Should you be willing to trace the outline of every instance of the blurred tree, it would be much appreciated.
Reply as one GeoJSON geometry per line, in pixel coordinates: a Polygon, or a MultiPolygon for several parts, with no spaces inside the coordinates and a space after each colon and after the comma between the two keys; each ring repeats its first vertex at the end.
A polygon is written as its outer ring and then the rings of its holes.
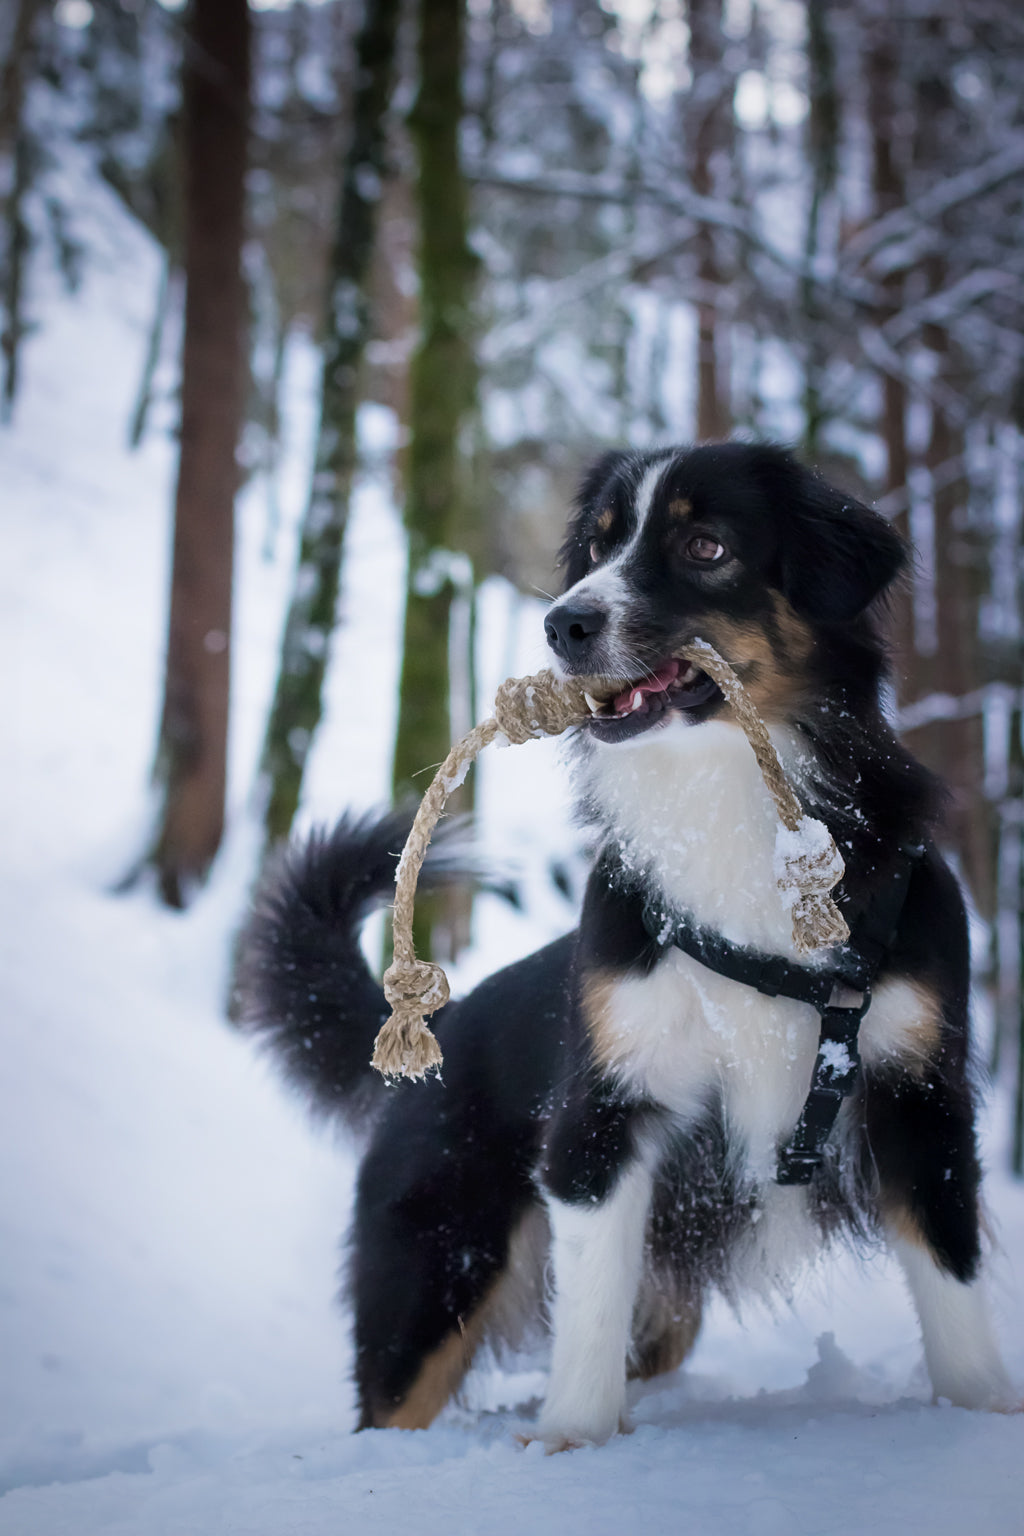
{"type": "Polygon", "coordinates": [[[18,385],[21,343],[27,328],[24,312],[25,268],[32,239],[24,210],[38,152],[24,109],[26,86],[34,64],[35,31],[43,0],[17,0],[9,17],[5,56],[0,71],[0,216],[4,228],[0,251],[0,302],[3,312],[3,327],[0,338],[3,361],[3,377],[0,386],[0,421],[10,420],[18,385]]]}
{"type": "MultiPolygon", "coordinates": [[[[690,184],[699,197],[721,196],[733,146],[733,82],[725,71],[722,0],[689,0],[691,87],[683,106],[690,184]]],[[[696,233],[697,388],[696,441],[715,441],[728,435],[731,424],[728,361],[722,355],[728,343],[728,327],[718,324],[717,308],[725,287],[716,248],[716,231],[712,225],[701,222],[696,233]]]]}
{"type": "Polygon", "coordinates": [[[804,267],[801,306],[809,328],[804,354],[804,439],[808,455],[814,458],[821,448],[823,382],[827,374],[829,349],[826,326],[821,323],[819,290],[810,277],[828,238],[824,227],[834,201],[839,165],[841,95],[838,84],[835,42],[828,6],[809,5],[807,9],[807,46],[808,108],[805,148],[811,184],[803,252],[804,267]]]}
{"type": "Polygon", "coordinates": [[[220,844],[224,819],[232,598],[233,512],[238,476],[236,456],[244,400],[245,298],[241,261],[244,226],[248,123],[250,21],[247,0],[191,0],[183,62],[183,201],[186,290],[180,455],[176,499],[171,595],[163,706],[155,775],[162,802],[154,841],[145,861],[155,869],[161,896],[169,905],[182,907],[205,876],[220,844]]]}
{"type": "Polygon", "coordinates": [[[399,0],[367,0],[357,44],[351,135],[344,163],[327,299],[321,380],[321,405],[311,486],[301,533],[298,565],[290,599],[262,763],[265,793],[264,842],[266,849],[288,835],[299,801],[305,764],[322,709],[322,687],[336,615],[342,549],[357,455],[356,420],[362,359],[370,331],[368,292],[380,200],[387,171],[385,118],[393,86],[399,0]]]}
{"type": "MultiPolygon", "coordinates": [[[[464,0],[419,0],[419,89],[408,123],[417,153],[420,337],[411,365],[408,451],[404,513],[409,542],[398,727],[393,762],[393,787],[399,798],[426,787],[419,776],[443,760],[451,743],[450,690],[450,619],[454,596],[472,587],[472,570],[465,549],[466,472],[464,434],[474,397],[475,373],[472,345],[472,297],[477,265],[468,243],[467,192],[458,154],[462,107],[464,0]]],[[[430,916],[424,903],[416,937],[420,953],[430,953],[430,916]]]]}

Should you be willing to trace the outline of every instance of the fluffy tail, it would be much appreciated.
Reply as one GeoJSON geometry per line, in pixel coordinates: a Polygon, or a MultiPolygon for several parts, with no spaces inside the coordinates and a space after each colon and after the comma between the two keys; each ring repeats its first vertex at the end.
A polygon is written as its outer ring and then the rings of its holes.
{"type": "MultiPolygon", "coordinates": [[[[353,1125],[365,1120],[378,1100],[381,1081],[368,1065],[375,1037],[389,1012],[381,987],[369,970],[358,941],[362,919],[393,892],[396,864],[411,824],[411,814],[394,813],[381,817],[345,818],[331,831],[322,830],[282,852],[266,871],[255,898],[252,912],[238,942],[235,978],[237,1015],[242,1026],[266,1039],[290,1080],[310,1098],[315,1108],[327,1114],[340,1113],[353,1125]]],[[[470,873],[470,864],[452,849],[449,835],[430,848],[421,879],[423,886],[470,873]]]]}

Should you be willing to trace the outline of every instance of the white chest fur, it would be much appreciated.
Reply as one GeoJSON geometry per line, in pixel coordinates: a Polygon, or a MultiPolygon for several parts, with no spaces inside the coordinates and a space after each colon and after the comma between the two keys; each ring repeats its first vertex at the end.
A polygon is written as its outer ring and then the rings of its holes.
{"type": "MultiPolygon", "coordinates": [[[[738,943],[797,959],[789,915],[776,886],[774,867],[776,815],[749,744],[738,727],[714,722],[694,728],[674,723],[648,738],[596,751],[589,767],[589,788],[618,837],[623,858],[673,905],[738,943]]],[[[809,1005],[760,995],[755,989],[723,978],[677,950],[670,950],[649,977],[623,977],[601,991],[597,1023],[603,1064],[636,1091],[658,1102],[684,1123],[700,1114],[711,1096],[721,1099],[732,1144],[755,1181],[773,1177],[778,1143],[792,1131],[810,1085],[819,1032],[819,1016],[809,1005]]],[[[881,987],[862,1028],[862,1052],[868,1061],[898,1054],[912,1062],[933,1023],[929,1001],[904,982],[881,987]]],[[[775,743],[787,767],[799,769],[799,746],[791,735],[779,733],[775,743]]]]}
{"type": "MultiPolygon", "coordinates": [[[[774,868],[777,817],[749,742],[737,725],[715,722],[693,727],[675,721],[655,732],[618,746],[597,745],[587,769],[588,789],[619,837],[622,852],[671,903],[690,912],[701,923],[738,942],[796,957],[790,920],[776,886],[774,868]]],[[[800,747],[791,732],[772,733],[775,744],[787,768],[800,767],[800,747]]]]}

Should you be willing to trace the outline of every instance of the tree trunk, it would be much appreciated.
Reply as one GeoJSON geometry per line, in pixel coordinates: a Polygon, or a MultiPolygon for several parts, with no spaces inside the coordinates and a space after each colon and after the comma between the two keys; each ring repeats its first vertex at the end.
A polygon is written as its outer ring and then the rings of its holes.
{"type": "MultiPolygon", "coordinates": [[[[689,14],[692,81],[686,115],[691,184],[699,195],[709,197],[715,193],[715,155],[728,152],[731,129],[731,94],[724,79],[724,41],[722,29],[722,0],[690,0],[689,14]]],[[[723,362],[724,337],[715,302],[721,280],[714,233],[709,225],[700,225],[696,237],[698,297],[697,302],[698,337],[696,437],[699,442],[718,440],[729,435],[731,423],[727,366],[723,362]]]]}
{"type": "MultiPolygon", "coordinates": [[[[1019,1177],[1024,1177],[1024,711],[1020,706],[1022,693],[1018,690],[1018,706],[1011,713],[1009,724],[1009,755],[1006,798],[1001,808],[1000,860],[1001,864],[1001,909],[997,915],[999,942],[997,949],[996,1041],[1016,1035],[1016,1064],[1011,1161],[1012,1170],[1019,1177]]],[[[1020,669],[1018,665],[1018,688],[1020,684],[1020,669]]]]}
{"type": "Polygon", "coordinates": [[[841,104],[836,77],[836,60],[827,7],[812,4],[807,7],[807,52],[809,104],[806,137],[806,151],[811,173],[811,191],[804,245],[805,278],[802,284],[801,307],[807,331],[804,365],[804,410],[806,451],[813,462],[819,453],[824,425],[823,386],[830,361],[827,329],[818,290],[811,277],[820,249],[824,208],[835,188],[838,166],[841,104]]]}
{"type": "MultiPolygon", "coordinates": [[[[933,564],[931,603],[935,621],[918,665],[920,687],[924,695],[942,693],[963,701],[985,681],[979,630],[981,607],[988,585],[987,561],[972,505],[964,456],[966,431],[942,404],[933,400],[925,464],[930,482],[933,564]]],[[[965,879],[983,916],[990,919],[994,913],[993,868],[993,813],[984,793],[984,733],[982,713],[978,710],[950,719],[932,721],[910,735],[914,752],[950,785],[952,800],[945,827],[947,841],[957,852],[965,879]]],[[[956,142],[957,122],[950,83],[934,52],[943,37],[942,24],[935,18],[925,19],[920,37],[928,44],[928,64],[915,83],[914,118],[917,128],[915,161],[930,175],[941,171],[956,142]]],[[[956,364],[947,330],[939,325],[925,325],[922,339],[935,358],[935,383],[957,389],[956,364]]],[[[947,261],[941,247],[922,264],[931,292],[941,293],[949,281],[947,261]]]]}
{"type": "Polygon", "coordinates": [[[392,92],[400,0],[368,0],[358,41],[351,140],[345,160],[327,300],[321,387],[321,410],[310,493],[301,534],[298,566],[286,621],[276,687],[263,754],[262,771],[266,788],[265,849],[287,837],[298,806],[306,761],[322,709],[322,689],[336,611],[342,553],[357,453],[356,420],[361,362],[370,332],[369,285],[382,183],[385,178],[385,116],[392,92]]]}
{"type": "MultiPolygon", "coordinates": [[[[970,520],[969,490],[965,474],[952,468],[960,459],[964,448],[963,432],[953,427],[941,407],[934,406],[926,461],[930,472],[933,525],[935,634],[933,652],[921,661],[923,692],[949,694],[961,701],[980,687],[985,680],[979,641],[980,608],[987,584],[984,551],[970,520]]],[[[964,876],[982,915],[991,919],[994,910],[992,813],[984,792],[984,729],[981,709],[954,718],[930,721],[911,735],[913,750],[949,784],[953,796],[946,825],[948,839],[959,855],[964,876]]]]}
{"type": "MultiPolygon", "coordinates": [[[[905,198],[904,180],[895,155],[898,106],[896,99],[897,59],[895,42],[890,25],[872,17],[866,63],[869,120],[871,125],[872,171],[875,216],[879,218],[903,205],[905,198]]],[[[892,519],[903,536],[909,540],[909,453],[907,437],[907,390],[903,378],[889,372],[882,377],[882,414],[881,433],[886,451],[885,493],[897,509],[892,519]]],[[[893,678],[898,702],[903,705],[919,693],[918,662],[914,641],[912,574],[894,592],[889,636],[893,655],[893,678]]],[[[902,300],[902,278],[897,273],[884,278],[881,285],[885,298],[876,322],[881,325],[899,310],[902,300]]]]}
{"type": "Polygon", "coordinates": [[[10,42],[0,70],[0,161],[10,152],[20,130],[25,87],[28,74],[27,63],[31,50],[36,17],[40,9],[40,0],[15,0],[16,7],[10,29],[10,42]]]}
{"type": "Polygon", "coordinates": [[[184,227],[186,288],[180,456],[176,499],[172,581],[164,698],[156,772],[163,799],[159,828],[150,855],[163,899],[171,906],[185,906],[192,889],[204,878],[221,842],[224,816],[229,689],[234,499],[237,486],[236,449],[244,398],[245,293],[241,268],[247,152],[250,20],[246,0],[192,0],[183,68],[184,227]]]}
{"type": "MultiPolygon", "coordinates": [[[[418,156],[419,263],[421,330],[410,378],[410,429],[405,514],[409,546],[399,718],[393,766],[393,785],[398,798],[424,790],[425,774],[444,758],[450,746],[449,673],[449,622],[453,595],[471,579],[468,556],[452,554],[462,522],[465,480],[458,439],[472,403],[475,380],[471,341],[471,296],[476,267],[467,239],[467,195],[459,161],[458,138],[462,112],[463,0],[420,0],[419,93],[409,121],[418,156]]],[[[429,953],[430,914],[424,902],[415,940],[421,953],[429,953]]]]}
{"type": "Polygon", "coordinates": [[[3,377],[0,386],[0,423],[10,420],[18,387],[21,342],[26,330],[23,308],[25,270],[31,246],[31,234],[25,218],[25,200],[30,187],[38,152],[26,122],[24,111],[25,92],[32,65],[34,29],[40,7],[39,0],[20,0],[10,30],[10,43],[0,73],[0,205],[4,227],[2,259],[0,263],[0,304],[4,313],[0,347],[3,359],[3,377]]]}

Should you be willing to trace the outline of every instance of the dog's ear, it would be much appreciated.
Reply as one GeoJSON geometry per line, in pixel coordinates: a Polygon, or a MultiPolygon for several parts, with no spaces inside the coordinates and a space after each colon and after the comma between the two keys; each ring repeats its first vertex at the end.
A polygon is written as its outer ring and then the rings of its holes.
{"type": "Polygon", "coordinates": [[[559,551],[558,565],[565,573],[566,586],[572,586],[586,571],[582,556],[581,529],[588,517],[609,487],[616,474],[630,459],[630,454],[622,450],[608,450],[587,471],[582,479],[574,500],[574,510],[567,527],[565,540],[559,551]]]}
{"type": "Polygon", "coordinates": [[[586,512],[601,496],[617,473],[630,459],[630,454],[623,450],[613,449],[607,451],[588,468],[581,481],[575,499],[575,507],[580,512],[586,512]]]}
{"type": "Polygon", "coordinates": [[[888,587],[907,562],[907,549],[900,535],[882,516],[830,485],[819,475],[790,461],[797,478],[782,516],[781,583],[783,593],[798,612],[820,623],[846,623],[857,616],[888,587]]]}

